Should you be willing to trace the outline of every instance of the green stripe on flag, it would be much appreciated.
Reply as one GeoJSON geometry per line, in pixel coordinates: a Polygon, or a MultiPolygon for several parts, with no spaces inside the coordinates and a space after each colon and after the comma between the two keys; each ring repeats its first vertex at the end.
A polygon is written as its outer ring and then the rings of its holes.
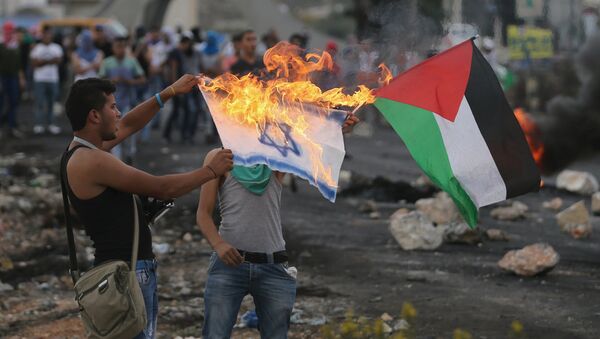
{"type": "Polygon", "coordinates": [[[413,106],[383,98],[377,98],[374,104],[384,116],[404,142],[412,156],[421,168],[435,184],[451,196],[466,222],[472,227],[476,227],[478,216],[478,209],[460,183],[454,176],[439,128],[432,112],[413,106]]]}

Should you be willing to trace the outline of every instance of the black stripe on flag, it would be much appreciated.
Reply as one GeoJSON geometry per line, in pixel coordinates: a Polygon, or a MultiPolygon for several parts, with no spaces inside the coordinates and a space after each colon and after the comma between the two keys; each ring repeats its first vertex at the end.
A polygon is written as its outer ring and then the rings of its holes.
{"type": "Polygon", "coordinates": [[[508,199],[528,192],[539,190],[540,174],[523,133],[513,111],[507,101],[496,76],[493,70],[476,46],[473,44],[473,54],[470,74],[465,93],[466,97],[480,130],[506,186],[508,199]]]}

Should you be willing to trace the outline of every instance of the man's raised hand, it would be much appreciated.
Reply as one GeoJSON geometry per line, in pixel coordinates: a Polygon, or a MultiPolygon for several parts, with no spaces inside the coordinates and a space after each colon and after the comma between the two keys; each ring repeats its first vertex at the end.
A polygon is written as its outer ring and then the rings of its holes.
{"type": "Polygon", "coordinates": [[[181,77],[170,86],[173,90],[174,93],[170,93],[176,95],[189,93],[199,82],[198,77],[190,74],[185,74],[181,77]]]}

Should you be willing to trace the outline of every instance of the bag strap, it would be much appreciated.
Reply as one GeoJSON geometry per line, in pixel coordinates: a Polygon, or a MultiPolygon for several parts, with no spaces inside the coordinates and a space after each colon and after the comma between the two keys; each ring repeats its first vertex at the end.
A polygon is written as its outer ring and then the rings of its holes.
{"type": "Polygon", "coordinates": [[[133,241],[131,261],[131,271],[135,271],[137,262],[138,253],[139,239],[139,221],[138,206],[139,198],[136,194],[132,194],[133,205],[134,217],[134,228],[133,241]]]}
{"type": "Polygon", "coordinates": [[[67,148],[61,157],[60,170],[61,189],[63,198],[63,206],[66,223],[66,230],[68,242],[69,264],[69,272],[74,285],[79,278],[79,269],[76,254],[76,250],[73,232],[72,219],[70,211],[70,205],[68,195],[68,180],[66,170],[67,162],[70,156],[77,148],[86,147],[82,145],[77,145],[70,150],[67,148]]]}

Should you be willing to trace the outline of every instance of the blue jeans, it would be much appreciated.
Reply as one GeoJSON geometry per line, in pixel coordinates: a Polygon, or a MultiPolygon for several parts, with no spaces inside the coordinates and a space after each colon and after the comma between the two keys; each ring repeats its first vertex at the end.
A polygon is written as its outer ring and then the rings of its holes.
{"type": "Polygon", "coordinates": [[[18,75],[2,75],[0,78],[0,125],[2,125],[5,119],[4,114],[4,105],[5,95],[8,99],[8,109],[6,112],[6,119],[9,128],[16,128],[17,126],[16,119],[17,109],[19,101],[19,95],[20,91],[19,84],[19,79],[18,75]]]}
{"type": "Polygon", "coordinates": [[[34,93],[36,110],[35,111],[35,124],[45,126],[52,124],[54,120],[53,111],[53,105],[59,93],[59,84],[50,82],[34,82],[34,93]]]}
{"type": "Polygon", "coordinates": [[[136,276],[141,288],[144,299],[147,316],[147,324],[145,329],[134,338],[137,339],[151,339],[155,338],[157,322],[158,308],[157,283],[157,276],[156,272],[157,268],[157,264],[156,260],[138,260],[136,266],[136,276]]]}
{"type": "Polygon", "coordinates": [[[236,267],[226,266],[214,252],[210,260],[208,275],[204,296],[205,308],[205,316],[202,334],[205,339],[230,338],[233,327],[235,325],[242,300],[248,294],[252,295],[256,308],[258,319],[258,327],[262,338],[286,338],[290,323],[290,318],[296,295],[296,280],[286,272],[287,264],[256,264],[245,262],[236,267]]]}

